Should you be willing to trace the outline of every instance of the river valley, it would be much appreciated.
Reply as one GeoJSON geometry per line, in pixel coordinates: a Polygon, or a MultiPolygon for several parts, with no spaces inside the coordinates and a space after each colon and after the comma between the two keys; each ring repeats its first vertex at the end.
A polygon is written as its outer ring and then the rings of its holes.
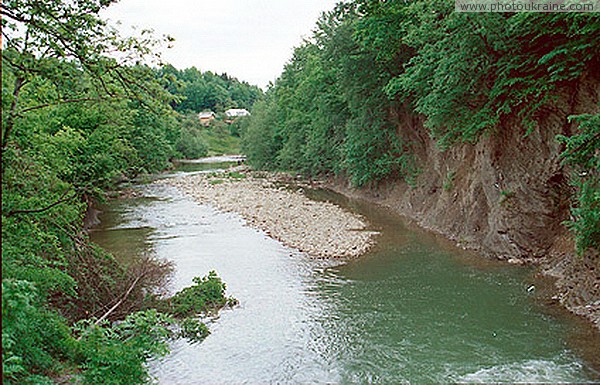
{"type": "MultiPolygon", "coordinates": [[[[150,364],[152,375],[162,384],[365,383],[531,382],[597,382],[600,378],[598,371],[600,338],[587,324],[546,302],[552,283],[535,277],[535,270],[490,260],[459,250],[425,231],[406,226],[401,219],[388,213],[382,208],[325,191],[308,191],[309,197],[338,204],[366,217],[372,230],[380,232],[375,245],[367,254],[352,260],[313,259],[270,238],[260,231],[249,228],[237,214],[219,212],[210,205],[199,205],[173,187],[153,184],[138,184],[132,197],[112,201],[102,209],[101,224],[91,232],[91,239],[124,260],[146,252],[174,262],[176,268],[169,289],[175,291],[191,284],[192,278],[216,270],[226,283],[228,293],[239,300],[239,305],[208,321],[211,335],[201,343],[191,344],[184,340],[173,342],[171,354],[150,364]]],[[[229,163],[184,164],[168,177],[212,171],[229,163]]]]}

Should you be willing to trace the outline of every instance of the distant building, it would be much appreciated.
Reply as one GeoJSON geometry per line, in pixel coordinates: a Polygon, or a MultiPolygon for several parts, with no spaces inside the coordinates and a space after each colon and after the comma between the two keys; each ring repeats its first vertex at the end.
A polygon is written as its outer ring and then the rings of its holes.
{"type": "Polygon", "coordinates": [[[212,111],[204,111],[206,112],[201,112],[197,115],[201,123],[205,126],[211,125],[210,124],[210,122],[216,118],[216,114],[212,111]]]}
{"type": "Polygon", "coordinates": [[[249,116],[251,115],[249,111],[245,109],[230,109],[226,111],[225,112],[226,116],[231,119],[239,117],[249,116]]]}

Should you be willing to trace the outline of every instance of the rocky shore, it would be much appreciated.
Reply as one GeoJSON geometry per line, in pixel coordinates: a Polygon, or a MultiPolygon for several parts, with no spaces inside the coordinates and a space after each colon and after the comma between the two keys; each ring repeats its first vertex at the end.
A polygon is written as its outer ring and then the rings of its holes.
{"type": "Polygon", "coordinates": [[[238,213],[250,226],[263,230],[266,234],[288,246],[304,252],[313,257],[330,258],[342,258],[355,257],[365,253],[374,244],[373,237],[377,232],[367,230],[368,225],[365,219],[328,202],[314,201],[304,195],[301,187],[294,187],[281,181],[276,173],[255,173],[244,171],[210,175],[200,174],[166,179],[159,182],[176,187],[202,204],[210,204],[223,211],[238,213]]]}

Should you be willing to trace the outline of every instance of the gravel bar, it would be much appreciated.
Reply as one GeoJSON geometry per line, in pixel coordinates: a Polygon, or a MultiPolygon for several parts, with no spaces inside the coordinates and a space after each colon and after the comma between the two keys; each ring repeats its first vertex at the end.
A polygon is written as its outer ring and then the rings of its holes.
{"type": "Polygon", "coordinates": [[[301,188],[281,187],[276,184],[278,174],[261,173],[259,178],[251,172],[247,173],[236,173],[236,177],[229,177],[225,174],[208,175],[200,174],[164,179],[158,183],[174,186],[201,204],[210,204],[222,211],[238,213],[252,227],[263,230],[266,234],[288,246],[314,257],[327,258],[341,258],[356,257],[364,253],[374,244],[373,237],[377,232],[366,230],[367,224],[364,218],[329,202],[315,201],[308,198],[303,194],[301,188]]]}

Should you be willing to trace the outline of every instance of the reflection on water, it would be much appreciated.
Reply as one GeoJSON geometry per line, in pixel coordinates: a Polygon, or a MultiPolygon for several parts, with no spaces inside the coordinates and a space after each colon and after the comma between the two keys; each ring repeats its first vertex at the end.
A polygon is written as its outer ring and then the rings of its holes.
{"type": "MultiPolygon", "coordinates": [[[[372,206],[350,201],[342,202],[367,215],[375,227],[382,230],[378,246],[368,255],[348,263],[312,260],[245,226],[236,215],[217,212],[209,206],[201,206],[169,187],[150,185],[139,187],[145,198],[113,202],[104,214],[102,229],[94,232],[93,239],[125,258],[147,249],[176,263],[172,291],[190,285],[193,278],[215,269],[227,284],[229,294],[240,300],[240,306],[223,312],[210,323],[211,335],[201,344],[189,344],[182,340],[174,342],[170,356],[151,364],[151,372],[162,384],[249,383],[377,383],[436,382],[585,382],[600,378],[565,344],[569,330],[576,326],[570,318],[557,318],[542,312],[527,289],[532,283],[531,271],[473,257],[444,246],[426,233],[406,229],[399,220],[372,206]]],[[[317,199],[340,200],[335,195],[316,192],[317,199]]]]}

